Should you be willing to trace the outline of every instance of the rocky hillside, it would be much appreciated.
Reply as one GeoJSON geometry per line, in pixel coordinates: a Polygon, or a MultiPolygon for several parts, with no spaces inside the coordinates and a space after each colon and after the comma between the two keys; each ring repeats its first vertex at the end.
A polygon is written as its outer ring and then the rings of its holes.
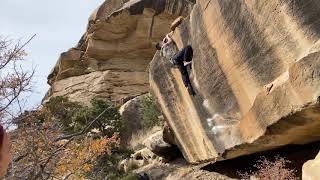
{"type": "Polygon", "coordinates": [[[45,98],[56,96],[68,96],[71,100],[88,103],[92,97],[100,97],[115,100],[125,100],[132,97],[146,93],[149,89],[148,76],[148,65],[155,53],[154,43],[159,41],[165,33],[169,31],[170,23],[177,17],[181,15],[187,16],[191,10],[193,3],[186,0],[173,0],[168,2],[161,0],[141,0],[137,1],[119,0],[106,0],[102,5],[93,12],[89,19],[87,30],[76,47],[70,49],[69,51],[62,53],[51,73],[48,77],[48,83],[51,87],[45,98]]]}
{"type": "Polygon", "coordinates": [[[65,95],[74,100],[86,103],[93,97],[107,98],[113,100],[124,100],[147,92],[150,86],[160,105],[169,125],[174,133],[176,141],[186,160],[191,163],[199,163],[204,161],[221,160],[270,149],[289,144],[301,144],[319,140],[320,116],[319,106],[320,88],[320,42],[318,42],[320,34],[320,2],[309,0],[300,1],[296,0],[200,0],[196,1],[186,0],[133,0],[127,1],[107,0],[90,16],[87,30],[77,46],[62,54],[48,78],[51,88],[46,98],[59,95],[65,95]],[[153,45],[169,32],[172,21],[180,15],[185,16],[183,21],[174,31],[174,40],[180,49],[189,43],[194,49],[193,67],[190,73],[197,96],[190,96],[183,85],[179,71],[165,59],[161,58],[153,45]]]}
{"type": "Polygon", "coordinates": [[[187,19],[174,31],[174,39],[180,49],[190,43],[194,49],[193,68],[191,73],[192,81],[197,93],[195,97],[190,97],[183,84],[178,70],[173,68],[167,60],[161,58],[157,53],[152,62],[150,70],[150,83],[170,126],[174,132],[185,157],[190,163],[198,163],[204,161],[225,159],[274,148],[288,144],[301,143],[306,143],[320,139],[319,129],[320,125],[319,97],[320,93],[320,55],[319,50],[320,22],[318,18],[320,14],[320,5],[319,1],[271,0],[248,1],[234,0],[198,0],[187,19]]]}

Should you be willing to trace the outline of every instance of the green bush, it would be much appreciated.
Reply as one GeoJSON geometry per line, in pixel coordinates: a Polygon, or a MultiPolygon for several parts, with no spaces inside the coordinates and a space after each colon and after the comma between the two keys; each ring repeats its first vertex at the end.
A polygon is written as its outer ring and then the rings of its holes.
{"type": "Polygon", "coordinates": [[[58,97],[54,97],[50,98],[50,101],[45,104],[45,106],[51,113],[56,120],[62,125],[64,133],[65,132],[73,132],[74,127],[71,126],[72,122],[72,118],[74,115],[74,114],[78,112],[82,107],[79,103],[69,101],[68,98],[61,96],[56,96],[58,97]]]}
{"type": "MultiPolygon", "coordinates": [[[[116,132],[121,134],[123,130],[121,121],[121,117],[119,113],[119,107],[112,102],[94,98],[91,101],[91,107],[81,105],[76,102],[71,102],[65,97],[57,96],[59,97],[52,97],[49,102],[45,104],[45,106],[55,118],[66,134],[81,132],[89,123],[98,118],[88,131],[92,129],[97,129],[101,132],[100,136],[106,136],[110,137],[116,132]]],[[[124,175],[119,172],[117,167],[118,163],[122,160],[130,157],[133,152],[129,150],[122,147],[115,147],[112,151],[111,155],[107,154],[104,154],[98,157],[91,172],[86,173],[86,176],[90,179],[102,179],[107,176],[111,178],[108,179],[119,179],[124,175]]]]}
{"type": "Polygon", "coordinates": [[[91,100],[91,107],[83,106],[76,102],[71,102],[65,97],[58,96],[50,99],[50,101],[45,105],[52,114],[62,126],[64,131],[70,133],[79,132],[85,128],[90,122],[99,117],[95,123],[91,126],[89,130],[95,128],[99,130],[104,135],[111,137],[114,132],[121,132],[122,127],[120,117],[120,115],[118,111],[119,107],[115,105],[112,102],[99,99],[95,99],[95,98],[91,100]],[[102,114],[100,113],[105,112],[102,114]]]}
{"type": "Polygon", "coordinates": [[[77,131],[81,130],[84,126],[96,118],[99,117],[95,124],[92,125],[92,128],[100,129],[98,130],[104,134],[102,135],[108,135],[106,136],[111,137],[114,132],[121,132],[122,127],[120,117],[121,119],[121,117],[118,110],[119,108],[112,103],[108,101],[104,101],[100,99],[95,99],[95,98],[91,100],[91,103],[92,107],[83,107],[77,112],[76,112],[72,118],[72,122],[74,127],[74,130],[77,131]],[[100,113],[105,112],[102,114],[100,113]]]}
{"type": "Polygon", "coordinates": [[[151,95],[147,95],[142,101],[142,111],[143,119],[142,123],[143,129],[148,129],[153,127],[157,125],[161,125],[163,124],[163,120],[160,120],[159,117],[161,114],[161,113],[158,108],[153,97],[151,95]]]}

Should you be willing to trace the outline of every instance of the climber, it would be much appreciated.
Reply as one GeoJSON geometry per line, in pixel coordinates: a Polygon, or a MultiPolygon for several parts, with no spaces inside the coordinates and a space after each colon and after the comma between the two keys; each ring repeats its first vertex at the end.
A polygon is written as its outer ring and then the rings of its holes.
{"type": "Polygon", "coordinates": [[[178,50],[175,43],[172,39],[171,37],[173,33],[173,31],[170,32],[170,33],[166,35],[162,42],[156,44],[156,49],[160,51],[160,55],[168,59],[171,63],[175,65],[179,68],[182,78],[184,84],[188,91],[190,95],[195,95],[188,73],[187,68],[189,66],[191,70],[192,67],[191,62],[192,64],[193,51],[192,47],[189,45],[185,47],[179,51],[178,50]]]}

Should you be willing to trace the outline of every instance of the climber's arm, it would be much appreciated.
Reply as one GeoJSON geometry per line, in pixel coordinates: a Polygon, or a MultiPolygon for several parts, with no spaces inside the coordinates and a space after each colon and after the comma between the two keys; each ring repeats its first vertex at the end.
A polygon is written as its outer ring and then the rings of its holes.
{"type": "Polygon", "coordinates": [[[163,43],[164,45],[172,42],[173,41],[171,37],[173,33],[173,31],[171,31],[171,32],[167,34],[165,38],[163,39],[163,43]]]}
{"type": "Polygon", "coordinates": [[[171,37],[170,37],[167,35],[163,40],[163,45],[165,45],[171,43],[172,41],[171,37]]]}
{"type": "Polygon", "coordinates": [[[160,56],[164,57],[162,56],[164,56],[163,51],[163,47],[162,45],[160,52],[160,56]]]}

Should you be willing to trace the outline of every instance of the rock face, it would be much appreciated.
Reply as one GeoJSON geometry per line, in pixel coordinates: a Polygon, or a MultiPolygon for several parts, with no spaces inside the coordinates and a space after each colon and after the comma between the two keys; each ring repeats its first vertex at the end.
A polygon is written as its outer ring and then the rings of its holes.
{"type": "Polygon", "coordinates": [[[190,97],[182,82],[179,71],[175,68],[165,59],[161,58],[157,52],[150,66],[150,83],[170,127],[173,131],[178,144],[188,162],[193,163],[235,157],[260,151],[271,149],[288,144],[308,143],[320,139],[320,108],[319,104],[320,88],[320,20],[320,2],[309,0],[304,1],[292,0],[245,0],[198,0],[194,6],[190,14],[174,32],[174,39],[179,49],[190,43],[194,49],[194,54],[191,75],[194,88],[197,93],[196,97],[190,97]]]}
{"type": "Polygon", "coordinates": [[[320,151],[319,153],[315,159],[314,160],[310,160],[306,162],[303,166],[302,173],[302,180],[314,180],[319,179],[320,175],[320,170],[319,172],[320,166],[320,151]]]}
{"type": "Polygon", "coordinates": [[[189,14],[193,3],[187,0],[174,0],[170,1],[162,0],[106,0],[90,17],[86,32],[81,39],[77,46],[64,53],[62,53],[57,63],[48,77],[48,83],[51,87],[45,98],[45,100],[53,96],[67,96],[72,100],[85,103],[89,102],[92,97],[97,97],[107,98],[113,100],[123,100],[145,93],[149,90],[147,67],[155,52],[154,46],[170,28],[170,23],[177,17],[181,15],[186,16],[189,14]]]}

